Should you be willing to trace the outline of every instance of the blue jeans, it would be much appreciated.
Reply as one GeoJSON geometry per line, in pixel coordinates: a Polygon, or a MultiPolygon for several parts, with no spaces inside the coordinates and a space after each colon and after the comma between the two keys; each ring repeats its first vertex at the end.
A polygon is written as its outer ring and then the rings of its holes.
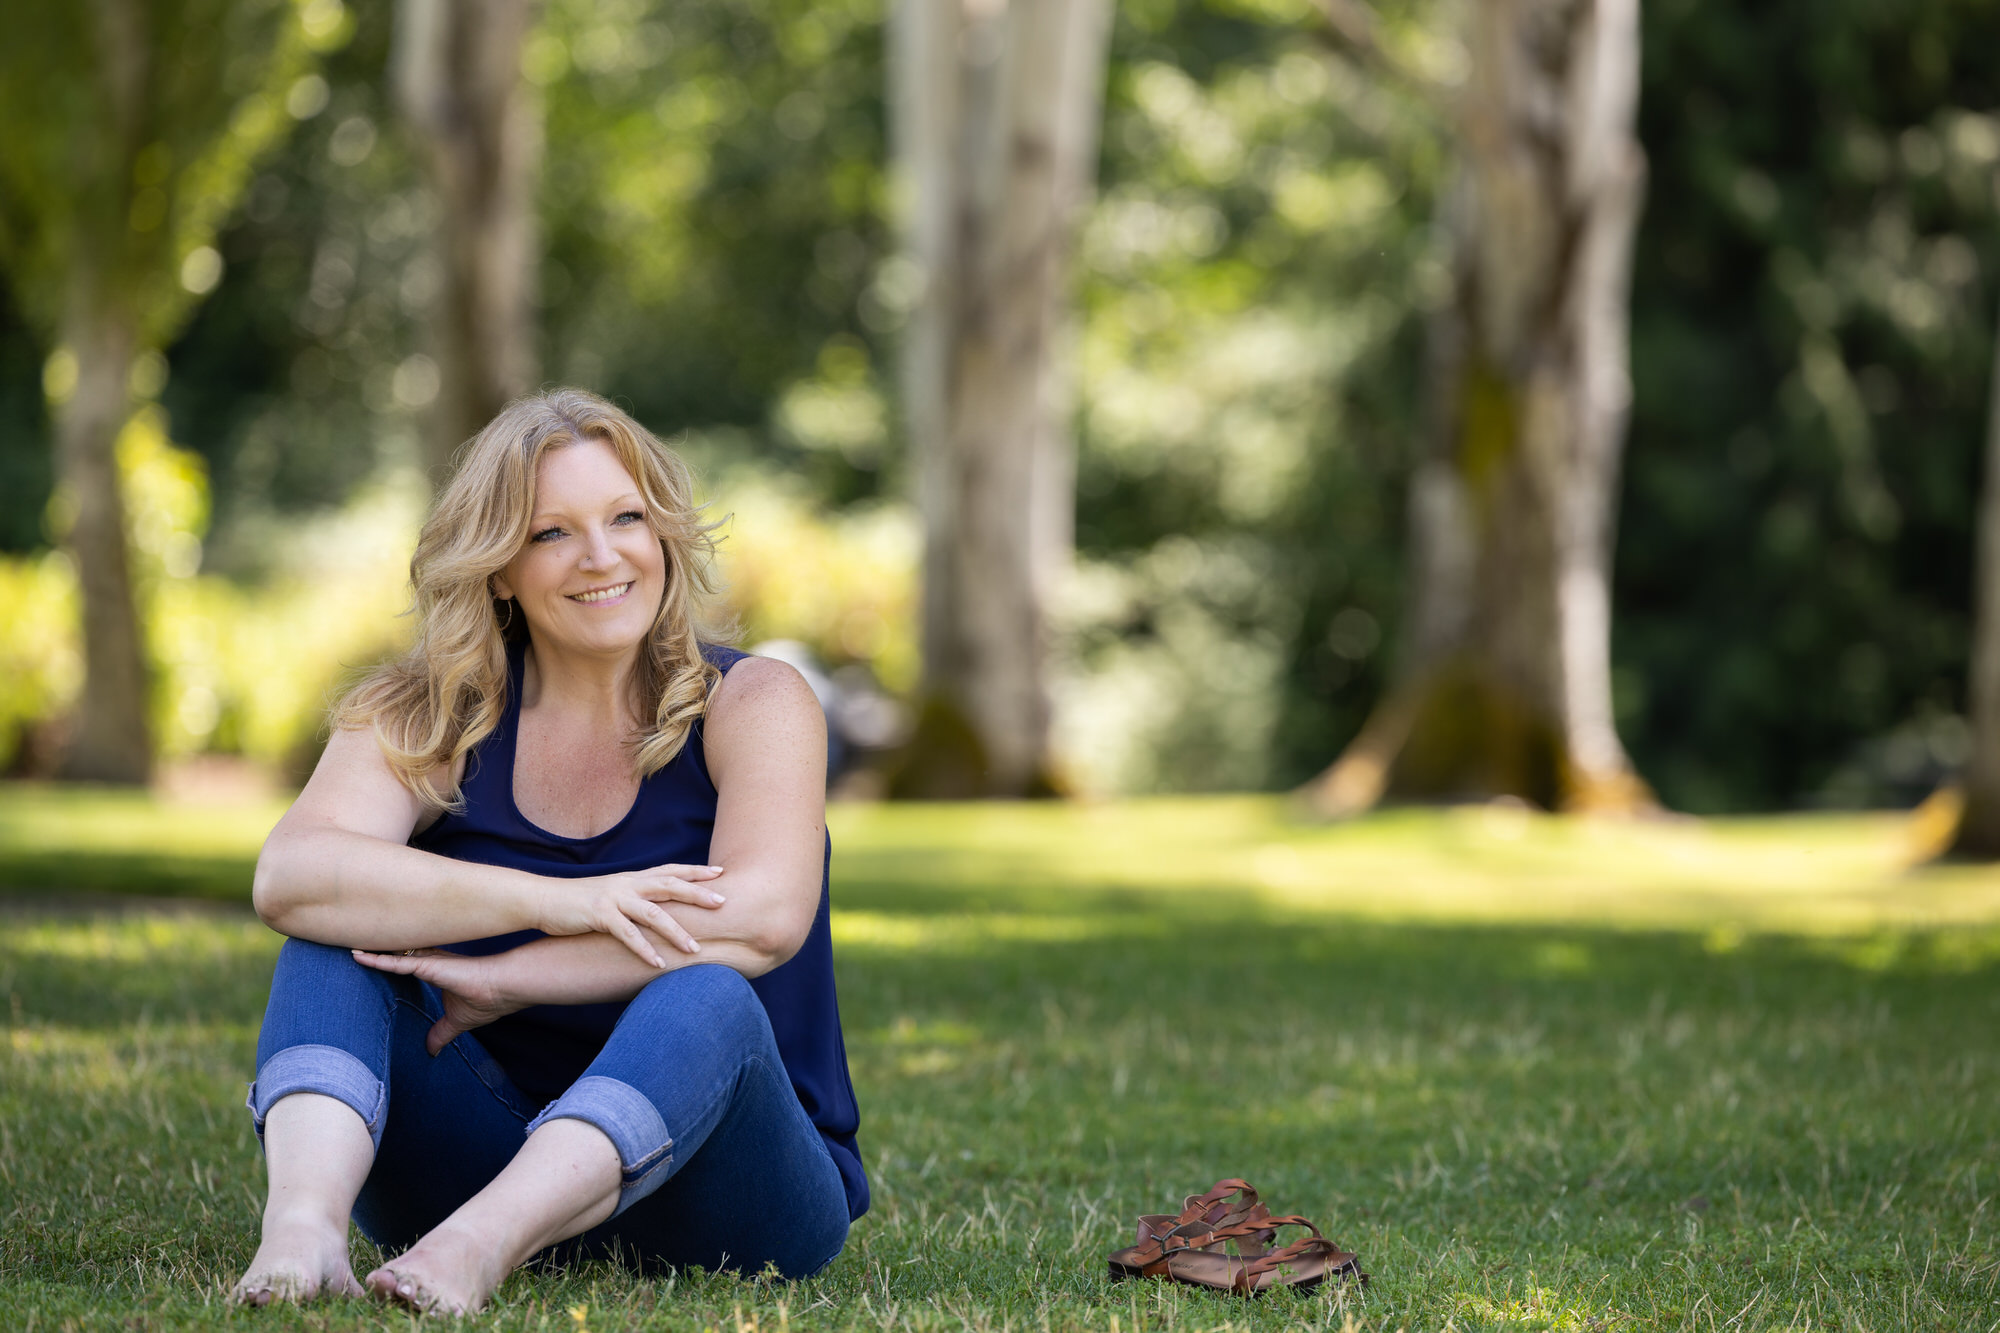
{"type": "Polygon", "coordinates": [[[331,1095],[357,1111],[376,1143],[376,1158],[354,1208],[354,1220],[370,1240],[390,1251],[406,1248],[482,1189],[512,1159],[529,1133],[551,1118],[579,1118],[603,1130],[618,1152],[623,1172],[618,1209],[608,1221],[544,1253],[543,1258],[619,1257],[649,1270],[691,1265],[802,1278],[818,1272],[841,1251],[850,1221],[839,1171],[792,1089],[762,1005],[743,976],[721,965],[695,965],[661,975],[632,1000],[584,1076],[545,1109],[530,1105],[472,1033],[463,1034],[434,1059],[425,1052],[424,1037],[443,1010],[438,992],[426,983],[364,968],[343,949],[289,939],[281,951],[258,1045],[258,1074],[249,1099],[260,1136],[269,1107],[291,1092],[331,1095]]]}

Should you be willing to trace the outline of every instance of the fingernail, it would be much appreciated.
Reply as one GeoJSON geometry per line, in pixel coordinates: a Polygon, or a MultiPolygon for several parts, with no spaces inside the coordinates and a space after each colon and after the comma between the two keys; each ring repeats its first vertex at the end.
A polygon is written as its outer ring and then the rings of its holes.
{"type": "Polygon", "coordinates": [[[706,867],[710,872],[720,873],[724,868],[716,865],[710,865],[706,867]]]}
{"type": "Polygon", "coordinates": [[[698,941],[690,941],[689,946],[689,952],[694,953],[699,952],[701,947],[698,941]]]}
{"type": "Polygon", "coordinates": [[[726,902],[726,898],[721,893],[711,893],[708,900],[713,904],[720,905],[726,902]]]}

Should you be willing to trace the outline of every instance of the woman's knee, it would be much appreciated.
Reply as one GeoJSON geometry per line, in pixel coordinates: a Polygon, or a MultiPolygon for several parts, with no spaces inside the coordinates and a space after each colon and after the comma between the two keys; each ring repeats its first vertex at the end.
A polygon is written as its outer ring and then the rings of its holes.
{"type": "Polygon", "coordinates": [[[658,976],[644,988],[632,1003],[647,1008],[661,1007],[684,1016],[701,1027],[713,1030],[731,1030],[747,1024],[768,1026],[768,1018],[754,989],[744,975],[725,965],[704,963],[692,965],[658,976]]]}
{"type": "Polygon", "coordinates": [[[356,961],[349,949],[288,937],[280,949],[273,986],[287,982],[313,988],[365,985],[380,989],[379,982],[370,982],[388,975],[368,969],[356,961]]]}
{"type": "Polygon", "coordinates": [[[314,1008],[359,1004],[370,1009],[392,1003],[398,998],[417,999],[422,986],[413,979],[368,968],[355,960],[350,949],[297,939],[287,939],[281,948],[272,982],[271,1001],[273,1005],[305,1004],[314,1008]]]}
{"type": "Polygon", "coordinates": [[[286,938],[280,950],[279,963],[280,968],[315,970],[330,968],[339,960],[356,966],[350,951],[311,941],[295,938],[286,938]]]}

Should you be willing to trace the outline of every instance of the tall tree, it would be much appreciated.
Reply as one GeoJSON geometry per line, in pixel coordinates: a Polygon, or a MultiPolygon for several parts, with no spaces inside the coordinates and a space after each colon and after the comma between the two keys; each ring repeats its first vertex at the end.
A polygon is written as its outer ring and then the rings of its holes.
{"type": "Polygon", "coordinates": [[[394,83],[405,116],[422,146],[427,173],[441,209],[435,244],[443,278],[429,315],[430,342],[437,364],[436,397],[430,420],[430,460],[436,470],[510,399],[534,389],[539,375],[534,318],[539,247],[534,200],[543,147],[541,99],[521,75],[522,47],[540,9],[539,0],[400,0],[394,83]]]}
{"type": "Polygon", "coordinates": [[[2000,857],[2000,325],[1996,325],[1985,449],[1985,471],[1978,515],[1974,631],[1967,696],[1972,746],[1963,779],[1964,808],[1950,850],[1953,855],[1985,859],[2000,857]]]}
{"type": "Polygon", "coordinates": [[[900,0],[892,19],[892,110],[909,250],[921,276],[921,289],[905,333],[902,371],[903,409],[918,464],[920,506],[925,526],[923,638],[925,700],[910,757],[893,787],[900,794],[926,796],[1020,795],[1053,789],[1049,760],[1048,605],[1053,582],[1069,566],[1073,545],[1075,459],[1066,360],[1070,260],[1077,221],[1094,183],[1111,7],[1108,0],[900,0]]]}
{"type": "Polygon", "coordinates": [[[1429,335],[1432,420],[1411,489],[1411,589],[1401,677],[1339,760],[1306,790],[1324,814],[1351,814],[1383,797],[1423,799],[1516,796],[1553,808],[1631,810],[1651,803],[1615,731],[1611,699],[1609,582],[1619,461],[1631,393],[1628,360],[1630,257],[1643,192],[1644,158],[1635,133],[1639,64],[1638,0],[1485,0],[1467,7],[1471,67],[1458,109],[1460,176],[1440,219],[1452,266],[1452,295],[1434,317],[1429,335]]]}
{"type": "Polygon", "coordinates": [[[74,516],[65,537],[82,589],[85,678],[61,772],[76,779],[142,783],[150,774],[147,671],[125,534],[125,509],[113,444],[131,408],[128,387],[136,357],[164,344],[219,275],[220,259],[209,242],[240,196],[255,158],[289,125],[279,94],[303,72],[310,44],[337,38],[343,11],[338,3],[283,0],[79,0],[75,3],[28,6],[15,15],[17,31],[0,48],[0,175],[0,256],[22,309],[51,350],[46,383],[55,411],[59,491],[74,516]]]}

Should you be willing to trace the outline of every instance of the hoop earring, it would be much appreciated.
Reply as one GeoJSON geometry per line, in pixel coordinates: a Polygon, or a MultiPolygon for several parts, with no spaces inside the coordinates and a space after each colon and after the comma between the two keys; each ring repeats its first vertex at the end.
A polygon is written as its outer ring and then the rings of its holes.
{"type": "Polygon", "coordinates": [[[512,599],[506,599],[503,603],[507,612],[507,619],[498,625],[499,632],[503,633],[510,628],[513,616],[514,603],[512,599]]]}

